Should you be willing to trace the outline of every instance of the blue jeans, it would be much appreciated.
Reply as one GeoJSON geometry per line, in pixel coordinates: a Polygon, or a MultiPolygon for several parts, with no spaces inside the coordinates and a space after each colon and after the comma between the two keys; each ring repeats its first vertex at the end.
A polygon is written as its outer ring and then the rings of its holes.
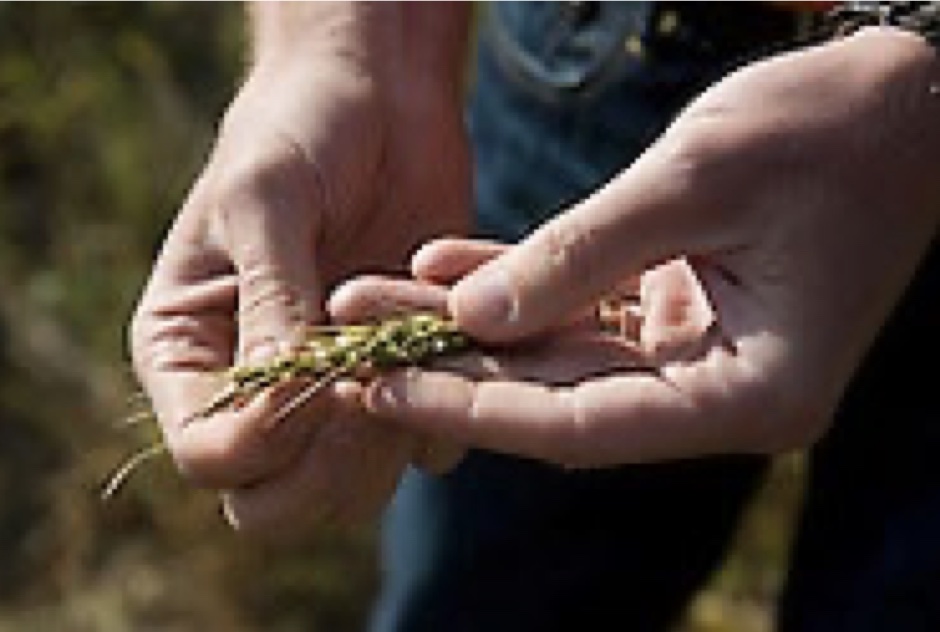
{"type": "MultiPolygon", "coordinates": [[[[374,632],[460,631],[667,630],[721,559],[741,511],[765,472],[767,460],[752,456],[733,456],[591,471],[565,471],[546,464],[476,451],[450,474],[439,478],[409,470],[387,514],[383,543],[383,590],[371,624],[374,632]]],[[[646,3],[494,3],[482,36],[469,118],[476,163],[476,197],[480,234],[512,242],[624,168],[657,137],[687,99],[774,36],[763,28],[791,29],[787,17],[737,8],[732,19],[755,24],[729,24],[729,18],[704,15],[714,3],[687,4],[678,20],[669,5],[646,3]]],[[[938,278],[936,266],[928,264],[897,314],[902,323],[888,328],[847,396],[834,431],[812,454],[812,479],[791,578],[780,615],[783,630],[938,630],[940,543],[940,459],[929,458],[940,446],[939,406],[929,404],[929,375],[907,377],[898,367],[916,351],[909,344],[938,346],[938,278]]]]}

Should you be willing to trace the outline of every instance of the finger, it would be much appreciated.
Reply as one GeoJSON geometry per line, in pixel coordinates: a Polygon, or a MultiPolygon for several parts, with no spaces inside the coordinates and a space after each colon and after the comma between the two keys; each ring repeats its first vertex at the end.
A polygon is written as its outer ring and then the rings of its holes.
{"type": "MultiPolygon", "coordinates": [[[[364,320],[374,320],[419,310],[442,312],[446,307],[446,290],[438,286],[407,280],[365,276],[351,280],[336,289],[328,302],[328,309],[332,319],[338,322],[360,322],[364,320]]],[[[415,437],[412,460],[415,465],[435,474],[442,474],[449,471],[459,463],[465,454],[465,448],[446,440],[435,440],[426,436],[415,437]]]]}
{"type": "MultiPolygon", "coordinates": [[[[507,252],[512,245],[477,239],[445,238],[427,243],[418,250],[412,258],[411,267],[412,273],[417,279],[440,285],[450,286],[489,261],[507,252]]],[[[609,292],[610,296],[625,300],[632,300],[640,295],[641,275],[637,274],[621,280],[609,292]]]]}
{"type": "Polygon", "coordinates": [[[662,260],[728,246],[729,228],[713,210],[718,195],[708,179],[698,174],[707,170],[690,167],[684,153],[664,140],[604,188],[543,226],[525,240],[477,269],[454,286],[449,308],[463,329],[481,339],[495,342],[519,339],[544,330],[562,317],[596,301],[623,280],[662,260]]]}
{"type": "Polygon", "coordinates": [[[317,431],[322,419],[330,416],[332,408],[321,398],[311,398],[299,403],[293,411],[291,423],[272,423],[272,416],[294,403],[301,387],[300,383],[270,387],[230,410],[223,410],[206,417],[197,416],[167,434],[167,443],[181,472],[194,483],[204,488],[223,489],[245,485],[271,477],[291,465],[300,454],[304,445],[317,431]]]}
{"type": "MultiPolygon", "coordinates": [[[[681,458],[713,453],[772,452],[806,444],[813,437],[814,404],[807,401],[804,376],[787,373],[788,349],[767,306],[756,305],[748,289],[737,286],[718,268],[703,264],[699,276],[718,313],[709,315],[722,326],[706,326],[693,361],[672,361],[644,369],[642,352],[633,369],[612,352],[608,371],[596,350],[584,348],[581,367],[575,360],[578,348],[549,348],[540,361],[538,354],[524,353],[521,367],[503,358],[491,373],[409,371],[396,373],[376,382],[367,396],[367,405],[410,429],[442,435],[468,445],[576,466],[591,466],[681,458]],[[550,374],[567,361],[570,374],[550,374]]],[[[665,323],[707,322],[697,310],[664,305],[659,319],[665,323]]],[[[690,277],[681,266],[664,273],[683,292],[690,277]]],[[[519,352],[530,343],[511,347],[519,352]]]]}
{"type": "Polygon", "coordinates": [[[650,366],[645,356],[637,346],[618,335],[611,335],[591,329],[572,328],[547,337],[508,349],[481,350],[439,360],[432,365],[435,370],[447,371],[480,381],[516,381],[537,383],[553,387],[572,386],[588,379],[597,378],[626,371],[649,370],[650,366]]]}
{"type": "Polygon", "coordinates": [[[449,286],[476,268],[506,251],[510,246],[486,240],[447,238],[433,241],[421,247],[412,257],[411,266],[412,273],[416,278],[441,285],[449,286]]]}
{"type": "MultiPolygon", "coordinates": [[[[475,434],[465,435],[460,428],[476,424],[476,411],[474,404],[467,407],[459,388],[489,390],[493,384],[514,385],[504,392],[515,399],[501,403],[515,416],[508,423],[516,423],[529,413],[537,414],[538,407],[552,404],[530,395],[553,392],[556,387],[567,388],[584,380],[630,371],[644,370],[644,361],[639,352],[625,343],[621,338],[603,335],[596,332],[571,330],[535,345],[528,345],[517,353],[499,355],[475,354],[443,360],[435,365],[435,374],[414,370],[414,381],[403,379],[400,373],[377,377],[366,394],[366,405],[382,417],[436,439],[432,449],[479,439],[475,434]],[[404,398],[391,404],[381,398],[387,397],[386,388],[398,393],[405,392],[404,398]],[[450,379],[457,388],[447,388],[450,379]],[[412,388],[416,388],[416,398],[412,398],[412,388]],[[436,382],[435,376],[442,376],[442,382],[436,382]],[[441,425],[434,425],[437,418],[441,419],[441,425]]],[[[532,447],[522,447],[511,437],[509,443],[501,445],[512,433],[499,432],[472,445],[551,460],[551,454],[532,447]]],[[[529,428],[521,427],[519,434],[536,442],[540,441],[529,428]]],[[[444,466],[453,467],[457,462],[444,460],[444,466]]],[[[447,452],[439,457],[447,459],[447,452]]]]}
{"type": "MultiPolygon", "coordinates": [[[[197,484],[209,487],[225,486],[255,479],[269,469],[281,467],[297,454],[298,438],[308,431],[304,427],[270,430],[267,419],[289,396],[288,389],[279,389],[237,410],[202,419],[200,414],[226,384],[221,372],[231,365],[234,353],[235,326],[233,321],[238,295],[238,283],[226,254],[204,238],[204,225],[188,204],[168,236],[132,322],[130,337],[135,370],[150,399],[168,445],[180,469],[197,484]]],[[[191,200],[198,201],[203,191],[198,184],[191,200]]]]}
{"type": "Polygon", "coordinates": [[[700,344],[709,328],[716,322],[715,313],[695,272],[688,262],[682,259],[677,259],[658,266],[646,272],[642,279],[641,296],[643,317],[640,334],[641,344],[649,356],[662,363],[683,358],[689,359],[689,354],[700,348],[700,344]]]}
{"type": "Polygon", "coordinates": [[[331,319],[339,323],[351,323],[369,321],[398,316],[416,311],[427,311],[443,313],[446,308],[446,288],[411,280],[372,276],[361,276],[348,281],[336,288],[328,300],[327,307],[331,319]]]}
{"type": "Polygon", "coordinates": [[[211,204],[212,234],[231,258],[238,280],[238,353],[243,362],[257,362],[269,359],[277,342],[294,340],[307,325],[322,318],[322,289],[316,249],[317,209],[310,206],[313,198],[325,205],[321,188],[299,172],[300,159],[289,149],[276,148],[270,156],[246,158],[245,164],[225,164],[225,176],[215,180],[205,203],[211,204]]]}
{"type": "Polygon", "coordinates": [[[297,444],[307,432],[308,424],[293,425],[285,424],[273,429],[268,422],[271,414],[290,399],[287,389],[276,389],[251,401],[243,407],[201,419],[199,414],[228,383],[215,365],[221,360],[208,347],[196,343],[201,337],[214,335],[211,325],[205,333],[198,328],[198,319],[184,318],[179,323],[172,319],[140,327],[135,364],[171,453],[182,472],[198,485],[215,488],[243,484],[285,464],[297,454],[297,444]]]}
{"type": "Polygon", "coordinates": [[[728,415],[730,409],[707,400],[718,400],[720,393],[687,393],[651,372],[638,372],[594,380],[572,387],[555,388],[537,383],[502,380],[476,381],[453,373],[406,371],[389,376],[369,395],[369,404],[382,414],[394,417],[407,427],[480,448],[539,459],[571,467],[593,467],[635,462],[648,462],[739,450],[739,417],[728,415]],[[702,406],[708,406],[708,414],[703,414],[702,406]]]}
{"type": "Polygon", "coordinates": [[[323,526],[350,526],[374,519],[385,506],[414,450],[413,440],[396,428],[367,422],[353,412],[349,414],[336,413],[319,431],[316,439],[292,468],[273,478],[228,492],[224,498],[226,514],[231,524],[240,531],[269,538],[281,538],[295,536],[323,526]]]}
{"type": "MultiPolygon", "coordinates": [[[[128,334],[134,369],[146,388],[162,373],[177,371],[217,371],[230,365],[233,350],[234,329],[231,317],[237,305],[237,282],[227,255],[206,239],[203,223],[188,202],[170,230],[133,316],[128,334]]],[[[179,416],[175,403],[168,402],[168,413],[175,418],[179,416]]],[[[199,182],[190,198],[197,199],[204,188],[199,182]]]]}

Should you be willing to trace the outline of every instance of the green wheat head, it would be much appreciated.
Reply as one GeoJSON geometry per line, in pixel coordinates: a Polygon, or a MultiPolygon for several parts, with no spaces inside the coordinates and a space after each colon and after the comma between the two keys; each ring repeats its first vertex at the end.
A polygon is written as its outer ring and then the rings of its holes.
{"type": "MultiPolygon", "coordinates": [[[[311,327],[300,343],[286,353],[264,364],[236,366],[224,372],[225,382],[221,390],[201,409],[195,412],[193,419],[205,418],[222,411],[236,408],[263,391],[282,384],[295,383],[306,385],[301,392],[275,413],[274,423],[281,420],[330,384],[341,378],[367,379],[379,372],[397,367],[420,366],[432,360],[470,350],[473,342],[451,321],[431,313],[419,312],[390,318],[376,323],[339,326],[311,327]]],[[[108,479],[102,491],[102,497],[108,499],[116,493],[131,474],[142,464],[166,452],[165,444],[157,443],[140,450],[124,461],[108,479]]],[[[153,411],[148,404],[142,412],[132,417],[131,422],[147,421],[155,422],[153,411]]]]}

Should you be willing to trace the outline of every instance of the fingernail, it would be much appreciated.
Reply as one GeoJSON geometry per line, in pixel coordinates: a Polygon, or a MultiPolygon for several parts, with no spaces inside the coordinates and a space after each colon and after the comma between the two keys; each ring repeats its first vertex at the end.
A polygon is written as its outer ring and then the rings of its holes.
{"type": "Polygon", "coordinates": [[[477,325],[502,327],[515,324],[519,318],[519,304],[508,275],[500,266],[481,270],[460,282],[458,292],[457,316],[461,320],[477,325]]]}

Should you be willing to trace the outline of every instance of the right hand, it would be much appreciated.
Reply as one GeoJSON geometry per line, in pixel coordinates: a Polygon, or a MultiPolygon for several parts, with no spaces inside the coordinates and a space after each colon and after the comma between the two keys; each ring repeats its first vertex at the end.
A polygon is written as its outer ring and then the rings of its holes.
{"type": "MultiPolygon", "coordinates": [[[[558,341],[571,318],[585,312],[624,282],[641,274],[640,371],[632,346],[603,335],[595,345],[528,345],[527,371],[478,376],[437,370],[397,372],[374,381],[369,401],[376,411],[414,430],[476,447],[578,467],[597,467],[698,457],[711,454],[770,453],[806,448],[826,431],[845,389],[912,277],[940,227],[940,184],[934,168],[940,161],[940,58],[923,39],[892,27],[875,27],[842,39],[757,61],[714,84],[687,107],[658,141],[611,182],[505,251],[466,241],[439,242],[416,258],[416,271],[426,278],[446,273],[451,284],[448,310],[462,330],[491,349],[512,343],[512,361],[518,366],[522,341],[558,341]],[[545,378],[555,369],[575,365],[562,380],[545,378]]],[[[373,282],[370,294],[383,293],[373,282]]]]}
{"type": "Polygon", "coordinates": [[[412,81],[406,67],[383,73],[383,55],[354,55],[326,44],[320,57],[281,54],[260,56],[221,125],[216,147],[167,236],[131,325],[132,355],[139,378],[152,401],[169,448],[180,469],[200,485],[225,492],[226,514],[236,528],[268,534],[299,530],[325,518],[346,520],[376,513],[394,488],[400,473],[417,448],[417,440],[405,432],[359,421],[358,407],[348,404],[358,394],[335,390],[274,425],[268,421],[297,391],[297,387],[276,388],[237,410],[193,420],[219,387],[215,373],[233,364],[263,362],[308,325],[325,321],[325,297],[336,282],[357,272],[398,270],[416,245],[433,236],[467,230],[469,211],[469,164],[458,85],[436,85],[424,74],[412,81]]]}

